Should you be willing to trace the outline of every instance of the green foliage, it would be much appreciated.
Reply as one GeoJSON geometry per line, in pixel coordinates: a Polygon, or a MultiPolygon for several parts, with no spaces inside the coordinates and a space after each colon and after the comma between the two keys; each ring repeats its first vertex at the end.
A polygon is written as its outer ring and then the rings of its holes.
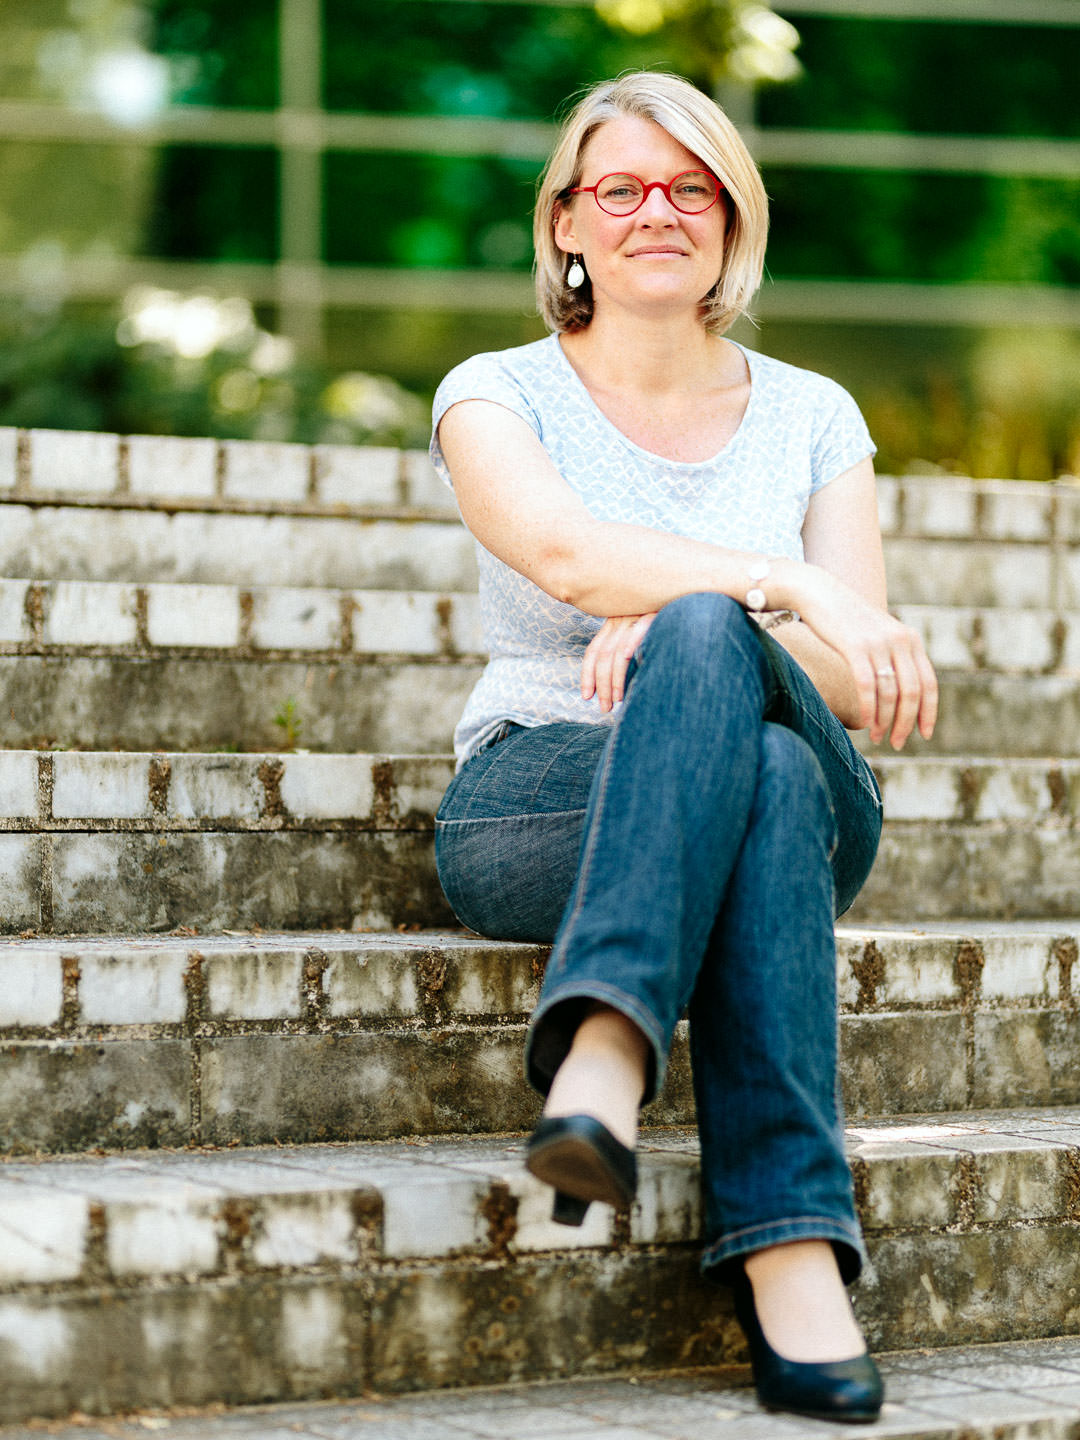
{"type": "Polygon", "coordinates": [[[290,696],[282,704],[274,715],[273,724],[282,730],[282,748],[286,751],[294,751],[297,745],[304,725],[299,713],[295,697],[290,696]]]}
{"type": "MultiPolygon", "coordinates": [[[[167,333],[154,339],[131,334],[132,316],[120,317],[115,309],[57,311],[43,316],[9,304],[0,310],[0,425],[350,444],[427,445],[428,406],[389,379],[355,372],[342,373],[294,359],[287,344],[252,323],[191,355],[180,352],[167,333]]],[[[243,313],[244,302],[226,302],[243,313]]]]}

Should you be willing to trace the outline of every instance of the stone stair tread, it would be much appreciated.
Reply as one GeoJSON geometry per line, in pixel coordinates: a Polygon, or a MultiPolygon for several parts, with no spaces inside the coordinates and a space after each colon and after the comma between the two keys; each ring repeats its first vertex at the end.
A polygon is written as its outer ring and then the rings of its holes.
{"type": "MultiPolygon", "coordinates": [[[[459,929],[392,931],[230,931],[200,934],[188,927],[171,934],[0,937],[0,1032],[92,1028],[299,1019],[312,958],[320,962],[325,1018],[381,1024],[393,1020],[417,1023],[432,1000],[425,987],[438,997],[438,1019],[443,1025],[483,1017],[524,1018],[535,1005],[546,946],[490,939],[459,929]],[[197,966],[209,991],[200,1014],[191,1015],[185,980],[197,966]],[[65,973],[71,975],[66,1019],[65,973]]],[[[857,1014],[917,1007],[1063,1002],[1072,994],[1065,975],[1080,940],[1080,917],[1057,920],[992,921],[955,919],[913,926],[837,926],[838,992],[843,1012],[857,1014]]]]}
{"type": "MultiPolygon", "coordinates": [[[[195,650],[254,653],[299,652],[306,655],[394,654],[476,658],[483,650],[478,598],[472,589],[452,585],[442,590],[410,586],[414,573],[392,588],[311,584],[320,567],[270,562],[259,545],[249,546],[241,539],[224,547],[231,560],[252,547],[258,558],[254,582],[272,568],[279,581],[274,585],[194,579],[34,579],[23,575],[0,578],[0,653],[48,653],[54,650],[126,651],[195,650]],[[289,584],[292,568],[299,583],[289,584]]],[[[940,605],[894,605],[894,613],[922,633],[932,662],[945,673],[1080,676],[1080,608],[940,605]]],[[[397,561],[381,556],[371,569],[384,586],[397,561]]],[[[417,560],[414,540],[411,561],[417,560]]]]}
{"type": "MultiPolygon", "coordinates": [[[[369,446],[297,444],[47,430],[18,431],[0,427],[0,499],[22,503],[114,505],[118,507],[237,509],[367,514],[374,510],[426,510],[456,516],[452,494],[435,475],[425,451],[369,446]]],[[[1051,484],[935,474],[878,477],[879,510],[886,535],[903,531],[926,537],[949,538],[971,535],[997,540],[1080,540],[1080,486],[1072,476],[1051,484]]]]}
{"type": "Polygon", "coordinates": [[[299,652],[302,656],[376,654],[473,658],[482,650],[478,598],[472,593],[447,593],[433,590],[331,589],[314,586],[146,583],[80,580],[42,582],[11,578],[0,579],[0,653],[44,653],[73,650],[138,653],[193,650],[255,654],[299,652]]]}
{"type": "MultiPolygon", "coordinates": [[[[7,1288],[46,1283],[96,1283],[102,1242],[111,1280],[209,1276],[229,1272],[229,1207],[246,1207],[242,1265],[247,1273],[315,1267],[345,1271],[383,1262],[515,1255],[698,1242],[700,1235],[697,1141],[693,1130],[645,1129],[639,1144],[639,1188],[624,1234],[610,1206],[593,1205],[582,1228],[559,1226],[550,1219],[551,1191],[524,1171],[522,1136],[418,1138],[412,1141],[221,1149],[131,1151],[116,1155],[11,1159],[0,1164],[0,1225],[6,1233],[0,1256],[0,1285],[7,1288]]],[[[1080,1154],[1080,1106],[861,1121],[846,1131],[865,1232],[1005,1227],[1068,1219],[1071,1213],[1069,1178],[1080,1154]]]]}
{"type": "MultiPolygon", "coordinates": [[[[0,830],[94,826],[107,828],[112,821],[158,830],[212,826],[279,829],[293,825],[332,823],[360,828],[431,828],[440,798],[453,773],[453,756],[317,752],[259,752],[251,753],[63,750],[49,751],[0,749],[0,830]]],[[[877,752],[870,758],[884,795],[887,826],[904,822],[1069,824],[1080,816],[1080,757],[1004,757],[976,755],[889,754],[877,752]]]]}
{"type": "MultiPolygon", "coordinates": [[[[558,1435],[570,1440],[701,1440],[702,1436],[722,1435],[725,1440],[851,1440],[851,1426],[785,1416],[766,1416],[758,1405],[743,1365],[705,1369],[544,1382],[394,1397],[370,1393],[360,1399],[285,1404],[183,1415],[168,1411],[109,1421],[101,1429],[83,1417],[76,1423],[53,1422],[47,1433],[61,1440],[145,1440],[148,1431],[161,1431],[173,1440],[238,1440],[255,1435],[263,1440],[527,1440],[558,1435]]],[[[859,1428],[860,1436],[910,1440],[1071,1440],[1080,1414],[1080,1342],[1074,1337],[879,1354],[887,1399],[879,1423],[859,1428]]],[[[1,1440],[40,1440],[42,1428],[0,1427],[1,1440]]]]}

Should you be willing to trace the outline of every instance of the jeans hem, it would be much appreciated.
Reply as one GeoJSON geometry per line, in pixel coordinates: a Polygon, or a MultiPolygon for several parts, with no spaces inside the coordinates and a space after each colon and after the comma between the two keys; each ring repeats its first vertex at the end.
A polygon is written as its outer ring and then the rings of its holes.
{"type": "Polygon", "coordinates": [[[703,1253],[700,1264],[702,1272],[712,1279],[725,1284],[742,1265],[736,1264],[755,1251],[786,1242],[810,1239],[826,1240],[833,1244],[843,1282],[849,1286],[857,1279],[867,1259],[864,1242],[857,1226],[822,1217],[798,1216],[741,1228],[713,1242],[703,1253]]]}
{"type": "Polygon", "coordinates": [[[536,1057],[540,1029],[554,1008],[568,1001],[579,1000],[597,1000],[620,1012],[639,1027],[651,1047],[653,1063],[649,1070],[642,1106],[647,1103],[662,1089],[668,1057],[667,1049],[655,1017],[636,997],[601,981],[584,981],[555,988],[545,996],[534,1012],[529,1025],[525,1049],[525,1065],[527,1081],[542,1095],[546,1095],[556,1072],[570,1047],[572,1035],[567,1036],[562,1052],[553,1068],[538,1063],[536,1057]]]}

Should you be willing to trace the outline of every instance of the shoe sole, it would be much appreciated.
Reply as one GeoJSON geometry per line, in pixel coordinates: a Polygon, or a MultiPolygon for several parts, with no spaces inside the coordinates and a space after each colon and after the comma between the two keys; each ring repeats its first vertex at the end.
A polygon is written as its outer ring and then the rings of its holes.
{"type": "Polygon", "coordinates": [[[606,1203],[618,1208],[625,1208],[633,1198],[618,1182],[603,1159],[593,1147],[578,1137],[564,1136],[534,1143],[527,1154],[526,1167],[535,1177],[568,1195],[583,1201],[606,1203]]]}

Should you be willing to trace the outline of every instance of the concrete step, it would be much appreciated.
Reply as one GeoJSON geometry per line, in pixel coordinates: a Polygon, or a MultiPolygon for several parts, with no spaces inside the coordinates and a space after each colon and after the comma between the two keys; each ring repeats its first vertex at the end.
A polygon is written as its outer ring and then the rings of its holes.
{"type": "Polygon", "coordinates": [[[482,646],[477,595],[403,590],[331,590],[314,587],[148,584],[0,579],[0,649],[14,654],[101,653],[140,656],[162,652],[238,657],[265,656],[347,660],[359,655],[419,656],[444,659],[477,656],[482,646]]]}
{"type": "MultiPolygon", "coordinates": [[[[746,1356],[726,1295],[698,1278],[695,1251],[700,1232],[697,1142],[688,1131],[654,1130],[642,1134],[639,1196],[628,1214],[595,1205],[580,1231],[550,1223],[550,1191],[526,1175],[518,1138],[436,1139],[422,1143],[186,1152],[143,1152],[69,1160],[9,1161],[0,1168],[0,1214],[7,1238],[0,1256],[0,1415],[6,1418],[137,1408],[418,1390],[726,1363],[746,1356]]],[[[1080,1110],[1062,1106],[851,1126],[849,1144],[858,1202],[872,1260],[853,1297],[872,1349],[905,1349],[1048,1337],[1075,1327],[1076,1172],[1080,1159],[1080,1110]]]]}
{"type": "MultiPolygon", "coordinates": [[[[226,512],[372,515],[408,512],[457,516],[452,495],[436,478],[425,453],[372,447],[320,446],[39,430],[0,429],[0,502],[226,512]]],[[[1080,544],[1080,487],[1072,477],[1052,485],[932,475],[878,478],[879,511],[884,534],[943,539],[971,537],[1005,541],[1080,544]]]]}
{"type": "MultiPolygon", "coordinates": [[[[147,655],[167,652],[347,659],[359,654],[450,659],[479,657],[485,651],[477,595],[424,589],[344,589],[292,585],[278,573],[274,586],[0,578],[0,654],[110,653],[147,655]]],[[[1080,611],[939,605],[894,606],[897,616],[921,632],[934,665],[945,673],[1058,674],[1080,677],[1080,611]]]]}
{"type": "MultiPolygon", "coordinates": [[[[0,686],[6,702],[0,709],[0,747],[15,749],[63,748],[269,751],[285,747],[288,713],[300,728],[295,742],[313,751],[443,753],[450,750],[454,728],[483,662],[437,656],[345,655],[323,652],[250,655],[137,648],[113,653],[84,653],[71,649],[0,655],[0,686]]],[[[915,737],[905,753],[1018,756],[1080,755],[1080,676],[941,672],[942,705],[937,730],[929,745],[915,737]]],[[[873,753],[864,733],[856,742],[873,753]]]]}
{"type": "MultiPolygon", "coordinates": [[[[44,581],[75,581],[257,585],[270,573],[285,585],[471,591],[477,587],[473,541],[456,517],[411,511],[400,515],[252,514],[228,510],[167,512],[161,509],[31,505],[7,502],[0,537],[0,574],[44,581]]],[[[890,596],[898,604],[1080,608],[1080,545],[970,537],[949,538],[896,535],[884,539],[890,596]]]]}
{"type": "Polygon", "coordinates": [[[476,589],[474,541],[456,518],[410,513],[402,517],[305,514],[253,514],[229,511],[167,512],[159,509],[24,505],[9,502],[0,509],[4,521],[0,536],[0,574],[52,581],[151,582],[257,585],[270,575],[286,586],[476,589]]]}
{"type": "Polygon", "coordinates": [[[36,928],[46,933],[161,932],[183,924],[205,928],[286,928],[333,927],[378,928],[453,921],[434,874],[431,833],[434,813],[453,767],[447,758],[325,755],[219,755],[0,751],[0,934],[36,928]]]}
{"type": "MultiPolygon", "coordinates": [[[[396,934],[326,932],[15,939],[0,944],[0,1150],[18,1153],[209,1143],[221,1145],[363,1139],[527,1128],[536,1120],[536,1101],[520,1082],[524,1027],[537,998],[546,949],[489,941],[457,931],[396,934]]],[[[841,1009],[841,1080],[850,1117],[1080,1101],[1080,1039],[1075,1032],[1074,968],[1080,921],[1002,925],[962,922],[933,931],[839,929],[838,986],[841,1009]]],[[[685,1031],[679,1029],[666,1090],[649,1112],[655,1124],[692,1124],[694,1112],[685,1031]]]]}
{"type": "MultiPolygon", "coordinates": [[[[391,928],[400,924],[441,925],[452,919],[435,877],[432,838],[434,812],[453,770],[450,757],[311,754],[261,755],[0,751],[0,933],[161,932],[183,924],[200,928],[391,928]]],[[[961,915],[980,919],[1075,916],[1080,855],[1080,759],[995,760],[978,757],[881,757],[873,760],[887,796],[886,832],[875,868],[852,913],[860,923],[915,921],[961,915]]]]}
{"type": "MultiPolygon", "coordinates": [[[[51,1422],[47,1433],[62,1440],[145,1440],[148,1429],[166,1431],[170,1440],[292,1440],[512,1440],[560,1435],[572,1440],[703,1440],[851,1440],[851,1426],[764,1414],[754,1395],[746,1366],[728,1365],[640,1374],[629,1364],[622,1375],[388,1396],[369,1392],[362,1399],[288,1403],[179,1414],[175,1408],[95,1425],[84,1415],[75,1422],[51,1422]]],[[[934,1348],[878,1356],[887,1394],[881,1420],[857,1433],[894,1440],[1073,1440],[1080,1415],[1080,1345],[1073,1336],[1045,1340],[934,1348]]],[[[0,1430],[5,1440],[40,1440],[41,1426],[0,1430]]]]}
{"type": "Polygon", "coordinates": [[[0,429],[0,500],[33,505],[67,505],[180,511],[346,515],[417,513],[457,516],[452,494],[436,477],[424,452],[384,448],[138,436],[122,437],[109,433],[0,429]]]}
{"type": "MultiPolygon", "coordinates": [[[[0,687],[7,702],[0,707],[0,746],[15,749],[77,748],[81,749],[273,751],[287,746],[290,725],[295,743],[316,752],[371,752],[446,753],[451,747],[454,727],[483,668],[479,661],[322,656],[245,658],[161,652],[88,655],[73,653],[0,655],[0,687]]],[[[1079,684],[1048,715],[1080,714],[1079,684]]],[[[1062,739],[1080,735],[1079,726],[1062,728],[1062,739]]]]}

